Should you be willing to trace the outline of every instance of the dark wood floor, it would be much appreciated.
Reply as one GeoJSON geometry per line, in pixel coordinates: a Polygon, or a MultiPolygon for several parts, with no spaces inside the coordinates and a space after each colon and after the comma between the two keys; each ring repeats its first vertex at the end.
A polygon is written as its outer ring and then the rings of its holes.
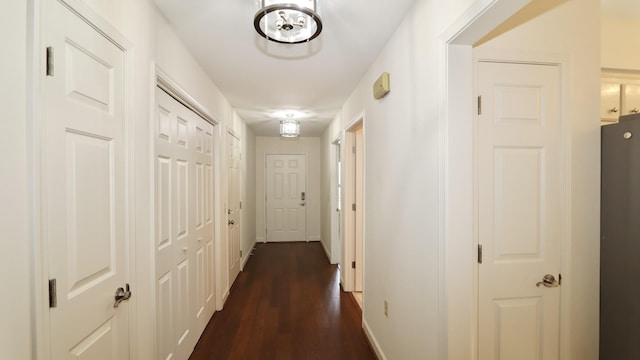
{"type": "Polygon", "coordinates": [[[284,243],[258,244],[244,271],[239,275],[223,310],[215,314],[198,343],[190,359],[194,360],[211,359],[245,359],[375,359],[363,333],[361,325],[361,312],[351,295],[341,291],[339,285],[339,274],[336,266],[330,265],[319,242],[305,243],[284,243]]]}

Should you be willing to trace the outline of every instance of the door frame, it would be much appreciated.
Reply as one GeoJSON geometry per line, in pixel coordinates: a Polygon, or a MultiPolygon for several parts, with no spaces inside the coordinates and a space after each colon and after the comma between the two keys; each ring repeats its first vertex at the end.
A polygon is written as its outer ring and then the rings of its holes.
{"type": "MultiPolygon", "coordinates": [[[[347,155],[351,154],[349,150],[355,145],[355,133],[361,126],[363,137],[363,151],[366,146],[365,133],[365,116],[363,112],[344,128],[342,135],[342,142],[340,147],[342,164],[342,180],[341,229],[342,251],[340,271],[341,283],[344,291],[349,292],[355,291],[355,280],[356,272],[351,266],[351,262],[355,260],[355,232],[356,220],[353,211],[344,211],[350,208],[350,204],[353,200],[355,196],[354,190],[355,182],[355,165],[353,157],[347,155]],[[352,229],[355,231],[347,231],[347,229],[352,229]]],[[[363,163],[362,206],[362,211],[364,211],[366,202],[365,195],[365,179],[366,167],[363,163]]],[[[366,219],[363,213],[362,229],[363,239],[365,238],[366,219]]],[[[363,271],[363,292],[364,294],[365,262],[365,255],[361,264],[363,271]]],[[[363,240],[363,255],[365,245],[363,240]]]]}
{"type": "MultiPolygon", "coordinates": [[[[227,127],[225,134],[225,152],[224,161],[226,183],[224,188],[227,196],[225,200],[225,221],[220,223],[221,227],[225,225],[225,245],[226,253],[225,258],[227,262],[226,265],[226,279],[227,286],[224,292],[223,301],[225,301],[229,294],[231,288],[233,284],[230,279],[230,271],[229,256],[231,251],[229,246],[230,240],[228,223],[229,219],[229,215],[228,211],[229,207],[229,185],[230,181],[229,162],[229,137],[235,138],[240,146],[238,150],[241,159],[242,156],[241,149],[241,140],[240,135],[235,132],[231,127],[227,127]]],[[[238,210],[238,221],[241,221],[242,217],[242,212],[241,201],[242,197],[241,188],[242,183],[241,176],[241,167],[238,170],[238,200],[240,204],[238,210]]],[[[239,247],[242,252],[242,226],[241,222],[238,227],[239,247]]],[[[241,255],[239,262],[239,272],[242,272],[244,264],[243,258],[241,255]]]]}
{"type": "MultiPolygon", "coordinates": [[[[439,331],[438,358],[464,358],[477,359],[478,293],[478,265],[476,260],[478,239],[477,208],[477,156],[474,152],[477,129],[468,125],[474,122],[474,102],[470,101],[475,92],[475,78],[473,45],[483,37],[528,4],[532,0],[476,0],[468,10],[440,35],[439,65],[441,77],[439,83],[441,97],[439,123],[439,194],[440,232],[439,241],[439,331]]],[[[570,120],[568,116],[569,97],[568,84],[570,59],[560,57],[510,52],[512,53],[485,55],[487,59],[494,58],[522,62],[556,63],[561,66],[562,118],[570,120]]],[[[571,296],[571,286],[565,283],[561,302],[560,337],[568,340],[571,332],[569,308],[571,296]]],[[[569,233],[563,246],[562,269],[565,278],[570,278],[570,258],[571,238],[569,233]]],[[[561,344],[560,359],[571,359],[570,343],[561,344]]],[[[570,220],[571,214],[571,198],[567,195],[565,217],[570,220]]],[[[571,168],[565,167],[565,186],[571,183],[571,168]]],[[[569,129],[562,134],[563,140],[572,138],[569,129]]],[[[568,159],[571,153],[563,148],[568,159]]],[[[570,140],[563,145],[570,148],[570,140]]],[[[565,223],[570,228],[571,221],[565,223]]]]}
{"type": "Polygon", "coordinates": [[[129,353],[130,359],[137,359],[137,331],[138,325],[137,298],[135,290],[139,287],[135,257],[137,244],[135,234],[136,215],[135,196],[136,169],[135,162],[135,120],[133,92],[134,84],[134,46],[124,35],[87,5],[79,0],[27,0],[29,26],[27,42],[27,58],[31,62],[26,66],[32,72],[27,78],[27,101],[32,104],[27,112],[27,145],[29,149],[30,165],[29,177],[30,213],[33,219],[30,225],[32,240],[32,260],[31,269],[33,273],[32,281],[33,297],[32,307],[33,323],[33,357],[39,359],[50,359],[51,339],[49,333],[49,291],[48,287],[49,271],[49,243],[46,231],[47,222],[46,213],[47,199],[46,182],[46,147],[44,125],[47,121],[46,106],[46,56],[47,12],[51,2],[56,1],[80,18],[102,33],[124,53],[125,78],[124,115],[125,123],[125,161],[126,183],[125,204],[127,213],[125,226],[128,275],[128,282],[134,290],[134,294],[129,301],[128,310],[129,353]]]}
{"type": "Polygon", "coordinates": [[[330,184],[331,200],[330,206],[331,238],[331,247],[330,262],[333,264],[339,264],[341,261],[342,253],[341,248],[342,244],[341,240],[342,228],[342,205],[341,201],[343,196],[344,189],[342,171],[342,154],[341,150],[343,146],[342,141],[342,136],[339,135],[332,141],[330,154],[331,174],[330,184]],[[339,187],[341,192],[339,198],[339,187]]]}
{"type": "MultiPolygon", "coordinates": [[[[214,183],[212,196],[214,197],[213,203],[214,239],[214,252],[215,306],[216,311],[221,310],[224,303],[222,283],[224,276],[223,262],[221,256],[223,247],[221,233],[221,208],[222,204],[221,195],[221,129],[220,122],[201,104],[194,98],[158,64],[154,62],[153,66],[154,72],[150,97],[150,119],[149,127],[152,131],[147,135],[152,147],[149,158],[151,175],[149,177],[149,194],[150,204],[149,208],[150,228],[150,237],[155,240],[156,232],[155,211],[156,207],[155,198],[156,191],[155,186],[155,145],[155,127],[157,102],[155,98],[155,91],[156,87],[160,88],[180,103],[208,122],[213,125],[213,164],[214,174],[213,179],[214,183]]],[[[153,327],[156,328],[156,308],[155,295],[157,290],[155,281],[150,285],[153,296],[152,308],[153,312],[153,327]]],[[[151,270],[151,274],[155,274],[155,248],[152,248],[151,270]]],[[[156,343],[154,334],[154,344],[156,343]]]]}
{"type": "Polygon", "coordinates": [[[264,153],[264,181],[263,185],[265,198],[264,205],[264,220],[265,232],[264,243],[268,243],[268,207],[268,192],[267,184],[268,180],[267,176],[268,166],[268,162],[267,160],[268,156],[277,155],[287,156],[288,155],[295,155],[304,156],[305,160],[305,196],[306,200],[305,211],[305,237],[304,242],[309,242],[308,230],[309,214],[308,216],[309,193],[308,188],[309,190],[308,182],[309,184],[308,165],[308,157],[307,153],[264,153]]]}

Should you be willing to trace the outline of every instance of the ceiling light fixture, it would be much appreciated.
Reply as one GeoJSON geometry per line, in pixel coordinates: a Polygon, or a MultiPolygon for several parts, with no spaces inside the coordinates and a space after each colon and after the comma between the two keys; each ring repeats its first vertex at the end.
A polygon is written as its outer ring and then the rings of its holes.
{"type": "Polygon", "coordinates": [[[280,137],[291,138],[298,137],[300,133],[300,121],[293,119],[284,119],[280,121],[280,137]]]}
{"type": "Polygon", "coordinates": [[[256,14],[254,18],[254,26],[256,30],[262,37],[275,42],[287,44],[297,44],[307,42],[317,37],[322,30],[322,22],[317,12],[317,0],[286,0],[282,1],[274,0],[259,0],[260,5],[260,9],[256,14]]]}

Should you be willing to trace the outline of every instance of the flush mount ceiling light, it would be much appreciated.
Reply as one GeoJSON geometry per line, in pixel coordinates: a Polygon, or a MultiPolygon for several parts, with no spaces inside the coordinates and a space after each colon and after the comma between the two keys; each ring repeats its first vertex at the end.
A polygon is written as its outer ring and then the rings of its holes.
{"type": "Polygon", "coordinates": [[[300,133],[300,124],[298,120],[292,119],[284,119],[280,121],[280,136],[287,138],[291,138],[298,137],[300,133]]]}
{"type": "Polygon", "coordinates": [[[322,29],[322,23],[317,11],[317,0],[286,0],[282,1],[272,0],[259,0],[260,9],[256,14],[254,18],[254,26],[256,30],[262,37],[275,42],[287,44],[297,44],[307,42],[317,37],[320,33],[322,29]]]}

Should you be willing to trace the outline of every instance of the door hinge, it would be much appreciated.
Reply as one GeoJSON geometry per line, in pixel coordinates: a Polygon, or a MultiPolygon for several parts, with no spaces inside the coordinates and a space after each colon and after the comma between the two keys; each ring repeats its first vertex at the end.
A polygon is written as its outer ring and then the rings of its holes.
{"type": "Polygon", "coordinates": [[[56,308],[57,306],[57,292],[56,279],[50,279],[49,282],[49,307],[52,308],[56,308]]]}
{"type": "Polygon", "coordinates": [[[352,205],[352,211],[356,211],[356,205],[354,202],[352,205]]]}
{"type": "Polygon", "coordinates": [[[356,154],[356,146],[352,146],[352,153],[355,154],[356,154]]]}
{"type": "Polygon", "coordinates": [[[242,258],[243,253],[241,249],[240,252],[240,258],[242,258]]]}
{"type": "Polygon", "coordinates": [[[240,202],[239,205],[239,209],[242,209],[242,202],[240,202]]]}
{"type": "Polygon", "coordinates": [[[232,212],[232,210],[230,209],[228,209],[228,212],[227,212],[229,216],[232,212]]]}
{"type": "Polygon", "coordinates": [[[356,267],[356,262],[354,261],[352,261],[352,268],[355,269],[356,267]]]}
{"type": "Polygon", "coordinates": [[[483,251],[482,246],[480,243],[478,246],[478,250],[477,259],[479,264],[482,264],[483,262],[483,251]]]}
{"type": "Polygon", "coordinates": [[[54,76],[54,51],[53,47],[47,47],[46,50],[46,75],[49,76],[54,76]]]}
{"type": "Polygon", "coordinates": [[[482,98],[483,97],[479,96],[477,98],[477,111],[478,115],[481,115],[482,113],[482,98]]]}

